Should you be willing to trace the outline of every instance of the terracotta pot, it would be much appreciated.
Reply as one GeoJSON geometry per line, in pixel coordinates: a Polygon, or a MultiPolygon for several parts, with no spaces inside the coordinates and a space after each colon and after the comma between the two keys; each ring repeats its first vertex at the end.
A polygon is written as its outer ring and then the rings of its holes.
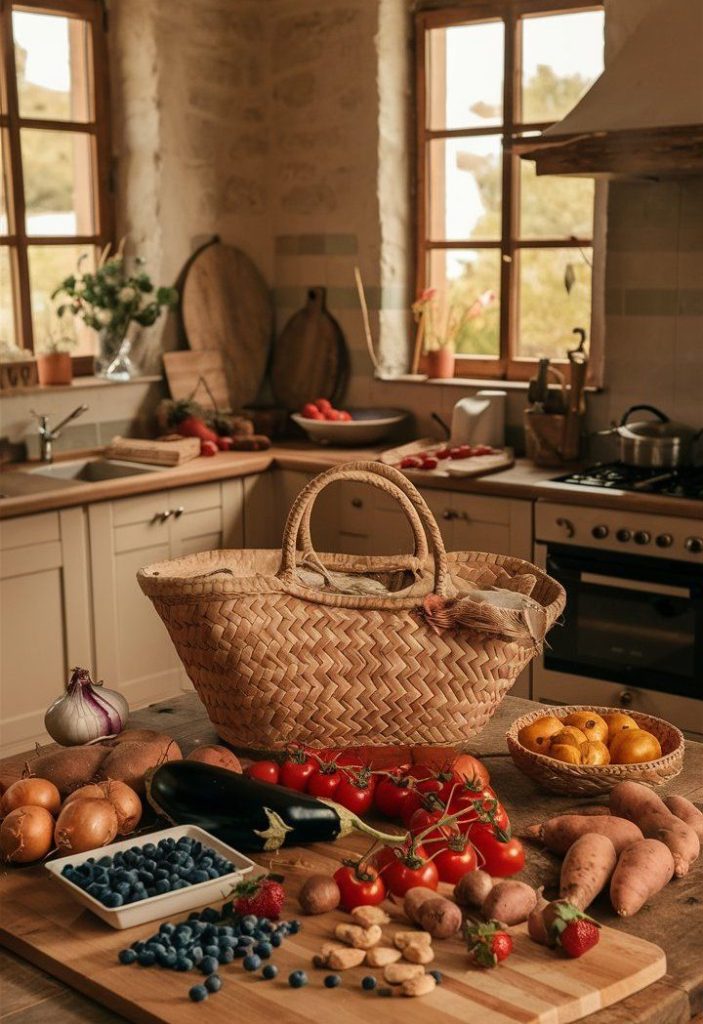
{"type": "Polygon", "coordinates": [[[71,357],[69,353],[63,352],[53,352],[51,353],[38,354],[36,358],[39,383],[44,386],[53,386],[70,384],[73,378],[71,357]]]}
{"type": "Polygon", "coordinates": [[[449,346],[445,346],[429,352],[427,357],[428,367],[428,375],[430,378],[447,379],[454,377],[455,361],[455,354],[453,349],[449,346]]]}

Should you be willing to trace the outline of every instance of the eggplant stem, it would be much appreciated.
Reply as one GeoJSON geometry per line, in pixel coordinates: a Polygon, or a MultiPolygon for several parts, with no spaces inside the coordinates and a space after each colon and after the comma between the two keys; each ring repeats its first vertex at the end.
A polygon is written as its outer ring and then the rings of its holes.
{"type": "Polygon", "coordinates": [[[407,833],[399,834],[389,834],[383,833],[369,825],[359,818],[356,818],[353,823],[355,828],[359,831],[363,832],[388,845],[404,843],[407,839],[407,833]]]}

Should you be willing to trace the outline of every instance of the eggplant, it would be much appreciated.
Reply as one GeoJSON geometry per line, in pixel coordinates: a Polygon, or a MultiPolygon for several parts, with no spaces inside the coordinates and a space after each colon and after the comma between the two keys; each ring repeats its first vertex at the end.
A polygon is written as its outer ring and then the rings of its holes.
{"type": "Polygon", "coordinates": [[[387,835],[366,824],[356,815],[341,805],[275,784],[259,781],[229,770],[193,761],[182,760],[165,763],[145,775],[147,800],[157,813],[175,825],[189,824],[197,825],[240,851],[271,851],[281,847],[334,841],[357,830],[389,844],[399,844],[405,841],[406,834],[387,835]]]}

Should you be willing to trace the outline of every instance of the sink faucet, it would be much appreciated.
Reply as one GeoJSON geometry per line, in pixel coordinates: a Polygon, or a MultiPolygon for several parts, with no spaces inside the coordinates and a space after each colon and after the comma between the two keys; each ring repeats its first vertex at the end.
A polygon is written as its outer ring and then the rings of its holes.
{"type": "Polygon", "coordinates": [[[31,414],[35,417],[38,422],[38,428],[40,447],[40,461],[50,463],[53,461],[53,441],[59,437],[61,431],[65,425],[88,410],[88,405],[80,405],[70,413],[54,428],[50,428],[48,415],[38,414],[34,410],[30,410],[31,414]]]}

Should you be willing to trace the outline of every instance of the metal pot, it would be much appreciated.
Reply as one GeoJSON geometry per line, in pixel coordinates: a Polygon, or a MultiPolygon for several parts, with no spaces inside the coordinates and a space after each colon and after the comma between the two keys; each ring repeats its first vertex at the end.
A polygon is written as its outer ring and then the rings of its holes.
{"type": "Polygon", "coordinates": [[[620,461],[631,466],[646,468],[673,468],[692,464],[696,442],[703,432],[673,421],[658,409],[649,405],[637,405],[628,409],[623,415],[619,424],[599,433],[606,434],[617,434],[620,442],[620,461]],[[629,422],[630,415],[638,411],[646,411],[652,413],[655,419],[629,422]]]}

